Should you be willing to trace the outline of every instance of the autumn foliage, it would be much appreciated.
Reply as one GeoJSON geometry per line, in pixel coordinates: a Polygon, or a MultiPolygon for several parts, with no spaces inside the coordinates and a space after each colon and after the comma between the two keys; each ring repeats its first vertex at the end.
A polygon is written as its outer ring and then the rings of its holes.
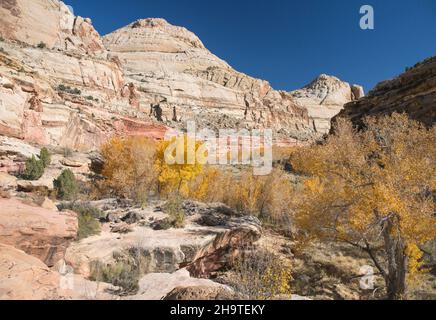
{"type": "Polygon", "coordinates": [[[114,138],[104,145],[101,150],[105,163],[102,174],[106,177],[104,185],[105,189],[111,193],[123,197],[134,199],[142,203],[146,202],[149,193],[155,189],[157,175],[154,169],[154,165],[156,150],[156,143],[152,140],[141,137],[129,137],[127,138],[114,138]]]}
{"type": "MultiPolygon", "coordinates": [[[[151,196],[172,200],[181,198],[190,199],[206,202],[221,202],[226,204],[242,214],[253,215],[262,219],[265,224],[275,226],[282,231],[289,232],[289,206],[293,187],[286,173],[282,170],[276,169],[268,176],[254,176],[252,168],[242,169],[237,173],[215,166],[205,165],[195,157],[189,163],[187,157],[188,137],[184,136],[166,141],[155,141],[141,137],[114,138],[101,148],[105,162],[103,173],[105,179],[103,188],[109,193],[126,198],[133,199],[142,204],[151,196]],[[183,163],[173,163],[177,156],[177,150],[184,151],[183,163]]],[[[207,155],[201,142],[194,142],[191,146],[197,155],[207,155]]]]}
{"type": "Polygon", "coordinates": [[[366,120],[366,129],[358,132],[347,121],[340,121],[335,134],[329,137],[325,143],[302,149],[292,156],[292,166],[303,176],[304,188],[298,193],[295,218],[300,228],[307,231],[308,235],[323,239],[346,242],[367,252],[385,280],[388,298],[401,299],[405,294],[407,274],[419,271],[422,254],[419,248],[422,244],[436,236],[435,204],[432,191],[436,189],[435,142],[436,128],[427,129],[418,123],[410,120],[406,115],[393,114],[393,116],[366,120]]]}

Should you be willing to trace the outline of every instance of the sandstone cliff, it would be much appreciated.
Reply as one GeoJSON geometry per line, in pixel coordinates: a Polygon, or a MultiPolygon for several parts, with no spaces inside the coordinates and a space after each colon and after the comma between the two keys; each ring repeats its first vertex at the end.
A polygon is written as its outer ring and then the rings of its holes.
{"type": "Polygon", "coordinates": [[[294,92],[276,91],[265,81],[253,78],[235,70],[208,50],[197,36],[183,27],[176,27],[161,19],[147,19],[139,20],[102,38],[94,28],[90,19],[74,16],[63,2],[55,0],[5,0],[0,4],[0,134],[36,144],[67,147],[80,151],[95,150],[112,135],[143,135],[161,139],[168,128],[185,129],[187,119],[196,121],[197,127],[215,130],[226,128],[239,129],[273,128],[275,140],[285,144],[297,144],[311,142],[328,131],[330,118],[338,113],[344,104],[360,96],[359,89],[332,77],[322,76],[303,89],[294,92]]]}
{"type": "Polygon", "coordinates": [[[5,0],[0,2],[0,23],[1,27],[0,32],[1,36],[6,39],[15,40],[31,45],[45,44],[48,48],[71,52],[78,52],[91,55],[96,55],[106,52],[100,37],[93,27],[90,19],[86,19],[74,16],[70,10],[63,2],[55,0],[5,0]]]}
{"type": "Polygon", "coordinates": [[[322,74],[309,84],[302,89],[291,92],[291,94],[296,101],[301,105],[307,108],[314,130],[318,133],[323,134],[328,133],[330,129],[331,119],[335,116],[342,110],[344,105],[351,101],[356,101],[364,96],[364,91],[362,87],[358,85],[351,85],[342,81],[335,77],[322,74]]]}
{"type": "Polygon", "coordinates": [[[199,126],[213,129],[226,128],[271,128],[285,136],[299,141],[310,139],[313,133],[306,108],[296,104],[289,93],[272,90],[268,82],[252,78],[233,69],[225,62],[208,51],[198,37],[184,28],[171,25],[163,19],[144,19],[135,22],[104,37],[104,43],[110,52],[118,57],[121,61],[127,82],[133,83],[138,90],[139,108],[145,112],[149,111],[157,121],[161,121],[175,127],[187,120],[195,120],[199,126]]]}
{"type": "Polygon", "coordinates": [[[413,119],[420,121],[428,126],[434,125],[436,118],[436,57],[431,57],[417,64],[399,76],[391,80],[381,82],[364,98],[346,105],[344,110],[337,116],[349,118],[357,125],[362,126],[364,117],[393,114],[393,112],[406,113],[413,119]]]}

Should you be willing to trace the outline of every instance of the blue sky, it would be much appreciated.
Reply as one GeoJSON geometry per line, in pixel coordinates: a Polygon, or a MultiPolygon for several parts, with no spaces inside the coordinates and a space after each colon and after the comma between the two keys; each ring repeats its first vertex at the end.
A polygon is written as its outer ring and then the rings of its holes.
{"type": "Polygon", "coordinates": [[[196,33],[210,50],[238,70],[252,76],[268,80],[275,89],[292,90],[303,86],[322,73],[331,74],[351,83],[362,84],[367,91],[380,81],[394,77],[404,71],[405,67],[410,66],[423,59],[436,54],[436,0],[236,0],[133,0],[113,1],[65,0],[64,2],[72,6],[76,15],[92,18],[95,27],[103,35],[140,18],[163,17],[173,24],[183,26],[196,33]],[[375,13],[375,30],[361,30],[359,26],[360,15],[359,10],[363,4],[373,5],[375,13]]]}

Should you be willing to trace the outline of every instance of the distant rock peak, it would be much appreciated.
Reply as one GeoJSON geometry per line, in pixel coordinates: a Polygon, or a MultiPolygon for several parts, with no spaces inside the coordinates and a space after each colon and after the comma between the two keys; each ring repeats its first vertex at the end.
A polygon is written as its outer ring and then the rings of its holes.
{"type": "Polygon", "coordinates": [[[168,26],[169,24],[165,19],[161,18],[147,18],[145,19],[140,19],[131,24],[131,28],[150,28],[168,26]]]}

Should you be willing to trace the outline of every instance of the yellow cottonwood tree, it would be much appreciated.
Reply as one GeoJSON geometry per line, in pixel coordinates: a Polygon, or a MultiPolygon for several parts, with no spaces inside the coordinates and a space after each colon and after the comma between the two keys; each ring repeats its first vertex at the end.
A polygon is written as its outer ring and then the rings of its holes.
{"type": "Polygon", "coordinates": [[[106,177],[105,183],[105,187],[117,195],[124,197],[132,198],[142,203],[146,201],[149,193],[156,184],[157,175],[154,171],[154,164],[156,144],[153,140],[143,137],[129,137],[123,138],[115,137],[102,146],[101,152],[104,159],[104,166],[102,174],[106,177]]]}
{"type": "Polygon", "coordinates": [[[314,237],[344,242],[365,250],[385,280],[388,299],[400,299],[405,296],[407,275],[419,271],[422,254],[418,247],[436,236],[436,225],[434,191],[436,187],[436,131],[435,127],[428,129],[404,115],[394,114],[389,117],[367,119],[364,131],[356,131],[351,124],[343,120],[339,121],[335,134],[331,136],[321,145],[317,145],[300,150],[292,156],[292,166],[304,176],[304,186],[302,194],[299,198],[295,217],[297,224],[314,237]]]}
{"type": "MultiPolygon", "coordinates": [[[[180,137],[175,137],[169,141],[162,141],[157,145],[155,161],[154,165],[155,169],[158,174],[159,187],[159,191],[164,194],[175,193],[183,197],[188,197],[196,190],[191,190],[189,183],[202,173],[204,165],[204,162],[200,161],[197,157],[201,150],[203,143],[198,141],[190,141],[187,135],[180,137]],[[182,161],[177,161],[177,152],[182,153],[181,158],[182,161]],[[189,144],[192,143],[193,150],[189,150],[189,144]],[[189,152],[193,161],[189,163],[189,152]]],[[[203,156],[208,156],[204,152],[203,156]]]]}

